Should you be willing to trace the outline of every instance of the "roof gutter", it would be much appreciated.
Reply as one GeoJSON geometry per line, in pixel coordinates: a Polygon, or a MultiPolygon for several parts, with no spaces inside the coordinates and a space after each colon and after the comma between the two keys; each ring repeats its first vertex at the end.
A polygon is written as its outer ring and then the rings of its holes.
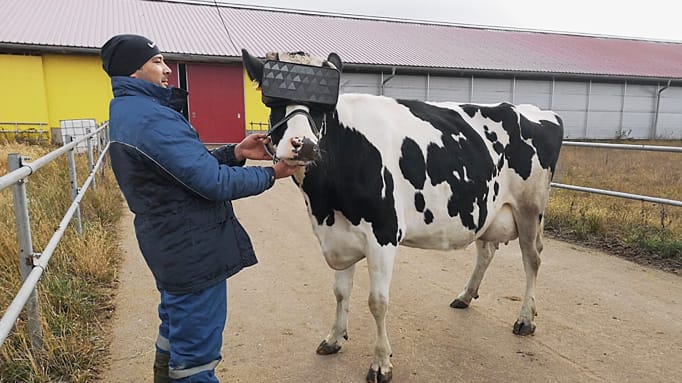
{"type": "Polygon", "coordinates": [[[392,67],[391,71],[391,75],[385,78],[384,77],[383,70],[381,73],[381,77],[382,79],[381,84],[380,95],[384,95],[384,92],[385,84],[396,76],[396,67],[392,67]]]}
{"type": "Polygon", "coordinates": [[[54,53],[57,54],[68,54],[72,53],[79,54],[99,54],[100,48],[69,47],[65,46],[54,46],[31,44],[24,44],[6,43],[0,42],[0,53],[32,54],[54,53]]]}
{"type": "Polygon", "coordinates": [[[668,80],[667,85],[659,89],[657,93],[656,106],[653,125],[653,131],[652,138],[655,139],[657,138],[657,129],[658,125],[659,115],[661,96],[662,92],[669,88],[671,84],[671,80],[668,80]]]}

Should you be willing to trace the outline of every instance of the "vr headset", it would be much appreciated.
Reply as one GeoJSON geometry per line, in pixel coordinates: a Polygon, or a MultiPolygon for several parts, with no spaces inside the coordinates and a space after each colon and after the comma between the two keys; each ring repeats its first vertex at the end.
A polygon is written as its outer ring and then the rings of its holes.
{"type": "Polygon", "coordinates": [[[337,103],[339,92],[340,73],[336,68],[322,67],[278,61],[269,60],[264,63],[262,80],[260,85],[264,103],[269,106],[284,103],[296,103],[306,105],[313,108],[317,107],[326,110],[333,110],[337,103]]]}

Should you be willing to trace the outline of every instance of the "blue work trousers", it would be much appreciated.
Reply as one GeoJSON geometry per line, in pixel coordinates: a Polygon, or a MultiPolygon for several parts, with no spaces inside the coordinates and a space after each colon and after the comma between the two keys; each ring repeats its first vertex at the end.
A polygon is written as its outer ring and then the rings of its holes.
{"type": "Polygon", "coordinates": [[[161,322],[156,347],[159,352],[170,354],[169,367],[169,375],[173,383],[219,383],[214,370],[221,358],[222,336],[227,317],[227,282],[224,281],[195,293],[175,295],[159,289],[161,297],[158,311],[161,322]]]}

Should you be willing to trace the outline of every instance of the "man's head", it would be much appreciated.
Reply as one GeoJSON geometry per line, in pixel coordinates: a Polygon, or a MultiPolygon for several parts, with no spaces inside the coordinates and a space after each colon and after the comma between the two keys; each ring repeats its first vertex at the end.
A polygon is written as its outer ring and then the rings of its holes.
{"type": "Polygon", "coordinates": [[[110,77],[117,76],[128,76],[148,81],[163,87],[168,87],[168,76],[171,72],[170,68],[166,65],[158,47],[155,43],[145,37],[131,34],[124,34],[114,36],[105,43],[101,49],[102,66],[105,71],[110,77]]]}

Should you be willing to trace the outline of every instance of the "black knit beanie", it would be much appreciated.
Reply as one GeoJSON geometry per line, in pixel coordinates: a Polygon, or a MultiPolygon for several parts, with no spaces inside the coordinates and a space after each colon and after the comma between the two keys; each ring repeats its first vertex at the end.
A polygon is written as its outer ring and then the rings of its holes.
{"type": "Polygon", "coordinates": [[[132,74],[141,67],[152,57],[160,53],[158,46],[153,42],[145,37],[131,34],[123,34],[114,36],[103,45],[100,52],[104,71],[111,77],[116,76],[128,76],[132,74]]]}

